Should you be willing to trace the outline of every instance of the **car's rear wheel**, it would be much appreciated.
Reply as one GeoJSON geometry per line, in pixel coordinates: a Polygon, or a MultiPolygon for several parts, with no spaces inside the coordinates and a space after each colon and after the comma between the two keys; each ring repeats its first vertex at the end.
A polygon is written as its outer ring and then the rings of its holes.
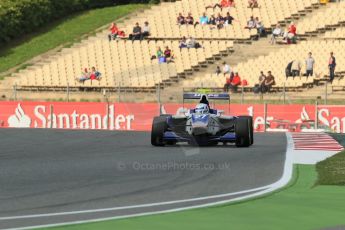
{"type": "Polygon", "coordinates": [[[254,143],[253,134],[253,122],[252,117],[248,116],[240,116],[236,121],[235,129],[236,139],[236,146],[239,147],[248,147],[254,143]]]}
{"type": "Polygon", "coordinates": [[[154,118],[153,121],[151,133],[151,144],[154,146],[164,146],[165,144],[163,140],[164,134],[164,133],[167,129],[167,124],[166,119],[167,121],[167,116],[160,116],[154,118]]]}

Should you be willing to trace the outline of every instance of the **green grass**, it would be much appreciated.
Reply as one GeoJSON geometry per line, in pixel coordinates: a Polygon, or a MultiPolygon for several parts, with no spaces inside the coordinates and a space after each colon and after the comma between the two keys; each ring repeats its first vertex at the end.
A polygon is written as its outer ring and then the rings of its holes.
{"type": "Polygon", "coordinates": [[[23,66],[18,66],[36,56],[58,47],[68,47],[81,39],[83,35],[89,34],[90,35],[94,34],[96,29],[124,16],[138,9],[148,7],[148,5],[136,4],[102,8],[88,11],[74,15],[53,23],[43,28],[38,32],[19,39],[8,44],[0,48],[0,73],[1,73],[15,67],[19,69],[23,68],[23,66]]]}
{"type": "Polygon", "coordinates": [[[57,229],[80,230],[103,229],[150,230],[157,229],[174,230],[178,229],[185,230],[196,230],[254,229],[272,230],[281,229],[319,229],[325,227],[345,225],[345,187],[339,186],[315,186],[315,182],[317,178],[317,174],[314,166],[302,166],[300,165],[295,167],[294,174],[294,178],[288,187],[285,189],[262,198],[258,198],[253,200],[230,205],[226,205],[218,207],[199,209],[181,212],[118,220],[79,225],[74,225],[56,228],[57,229]]]}
{"type": "Polygon", "coordinates": [[[316,166],[318,174],[318,179],[317,184],[324,185],[345,185],[345,151],[334,156],[329,158],[322,162],[319,162],[316,166]]]}

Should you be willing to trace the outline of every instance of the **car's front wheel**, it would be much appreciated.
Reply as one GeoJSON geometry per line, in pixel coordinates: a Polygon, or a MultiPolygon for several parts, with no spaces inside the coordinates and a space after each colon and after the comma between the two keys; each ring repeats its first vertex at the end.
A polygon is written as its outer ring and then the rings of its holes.
{"type": "Polygon", "coordinates": [[[153,120],[151,134],[151,144],[154,146],[164,146],[165,144],[163,140],[164,134],[164,133],[167,129],[167,125],[166,120],[167,120],[167,116],[158,116],[160,117],[155,117],[153,120]]]}

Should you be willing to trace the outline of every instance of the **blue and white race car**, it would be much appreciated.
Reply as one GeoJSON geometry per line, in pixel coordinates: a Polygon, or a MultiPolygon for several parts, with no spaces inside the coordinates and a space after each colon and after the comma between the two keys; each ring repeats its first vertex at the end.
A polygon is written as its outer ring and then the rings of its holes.
{"type": "Polygon", "coordinates": [[[229,94],[210,94],[186,93],[184,95],[184,99],[200,99],[200,103],[193,109],[190,109],[188,113],[181,115],[168,115],[166,114],[155,117],[153,120],[151,135],[151,144],[154,146],[174,145],[179,142],[186,142],[192,145],[207,146],[217,145],[219,143],[234,143],[238,147],[249,147],[254,143],[253,128],[253,118],[250,116],[231,116],[223,115],[222,112],[214,109],[210,109],[209,103],[209,99],[222,100],[230,100],[229,94]]]}

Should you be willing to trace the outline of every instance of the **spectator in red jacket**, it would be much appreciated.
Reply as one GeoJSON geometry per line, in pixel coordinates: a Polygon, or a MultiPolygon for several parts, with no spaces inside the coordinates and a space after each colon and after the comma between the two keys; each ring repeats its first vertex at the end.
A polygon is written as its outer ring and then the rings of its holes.
{"type": "Polygon", "coordinates": [[[231,91],[233,92],[237,92],[238,86],[241,85],[241,79],[238,73],[239,72],[236,72],[231,82],[230,87],[231,91]]]}
{"type": "Polygon", "coordinates": [[[117,23],[112,23],[110,27],[109,26],[110,34],[108,36],[110,42],[112,39],[115,40],[119,33],[120,32],[116,24],[117,23]]]}

